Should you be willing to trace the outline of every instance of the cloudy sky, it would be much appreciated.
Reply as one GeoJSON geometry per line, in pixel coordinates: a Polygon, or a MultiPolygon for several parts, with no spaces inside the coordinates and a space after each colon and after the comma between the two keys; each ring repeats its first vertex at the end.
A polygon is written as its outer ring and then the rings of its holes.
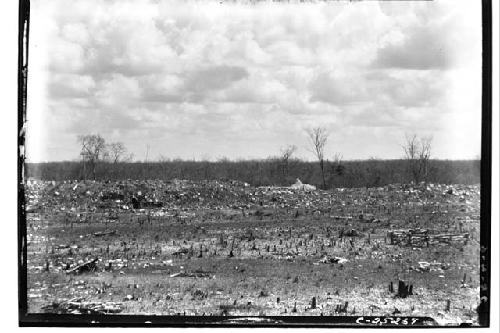
{"type": "Polygon", "coordinates": [[[297,156],[310,159],[305,129],[320,126],[326,127],[331,132],[325,154],[329,159],[338,151],[345,159],[382,158],[401,158],[405,133],[433,137],[433,157],[454,159],[473,158],[480,155],[481,81],[481,22],[480,1],[386,2],[324,2],[300,4],[237,4],[214,1],[154,1],[94,0],[72,1],[32,0],[29,65],[27,157],[29,161],[49,161],[78,159],[79,148],[76,138],[79,134],[99,133],[109,142],[122,141],[138,160],[144,159],[149,145],[149,158],[217,159],[224,156],[230,158],[259,158],[278,154],[281,147],[291,144],[298,146],[297,156]]]}

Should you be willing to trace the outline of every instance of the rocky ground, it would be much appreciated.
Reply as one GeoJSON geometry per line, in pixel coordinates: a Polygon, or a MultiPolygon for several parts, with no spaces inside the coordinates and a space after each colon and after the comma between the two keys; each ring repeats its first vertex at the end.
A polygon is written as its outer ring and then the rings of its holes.
{"type": "Polygon", "coordinates": [[[440,324],[477,323],[476,307],[479,301],[479,186],[427,184],[409,185],[396,184],[378,188],[336,189],[325,191],[302,186],[282,187],[256,187],[236,181],[140,181],[102,182],[84,181],[48,182],[29,180],[26,187],[28,254],[28,306],[31,313],[104,313],[177,315],[323,315],[430,316],[440,324]]]}

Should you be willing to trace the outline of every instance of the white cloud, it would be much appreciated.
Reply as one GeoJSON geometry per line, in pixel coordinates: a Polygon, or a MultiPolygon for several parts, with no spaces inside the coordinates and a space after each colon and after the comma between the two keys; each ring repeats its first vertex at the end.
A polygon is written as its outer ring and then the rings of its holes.
{"type": "Polygon", "coordinates": [[[110,107],[120,107],[136,100],[141,96],[141,88],[134,77],[128,77],[122,74],[112,74],[110,78],[104,79],[99,82],[98,88],[96,91],[95,98],[98,103],[110,107]]]}
{"type": "Polygon", "coordinates": [[[62,38],[68,41],[82,45],[87,44],[90,40],[90,36],[86,27],[81,21],[76,23],[68,23],[62,27],[62,38]]]}
{"type": "Polygon", "coordinates": [[[67,74],[54,74],[50,77],[50,81],[49,92],[51,97],[56,98],[64,98],[73,97],[90,98],[94,88],[96,84],[93,78],[89,75],[67,74]]]}
{"type": "Polygon", "coordinates": [[[65,145],[58,137],[64,137],[69,143],[76,134],[98,131],[123,141],[139,156],[146,142],[157,143],[156,153],[166,156],[267,156],[288,143],[304,146],[303,128],[318,125],[328,126],[335,134],[335,146],[346,150],[344,158],[360,158],[369,150],[371,156],[400,157],[400,146],[389,144],[406,132],[435,134],[440,146],[435,148],[440,157],[460,157],[460,153],[444,137],[458,138],[459,133],[466,133],[470,140],[460,144],[464,156],[475,156],[479,152],[480,136],[480,6],[446,1],[424,3],[330,2],[299,4],[262,3],[254,5],[198,1],[72,1],[71,6],[62,0],[46,2],[33,1],[31,26],[30,57],[30,98],[34,98],[36,107],[31,107],[30,142],[43,141],[45,146],[31,144],[38,152],[32,156],[44,160],[73,158],[72,144],[65,145]]]}

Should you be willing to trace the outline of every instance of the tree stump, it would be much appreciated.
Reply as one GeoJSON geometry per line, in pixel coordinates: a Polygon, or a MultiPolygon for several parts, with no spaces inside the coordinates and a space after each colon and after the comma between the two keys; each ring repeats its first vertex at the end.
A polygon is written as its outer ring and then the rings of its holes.
{"type": "Polygon", "coordinates": [[[413,295],[413,285],[410,285],[401,280],[399,280],[398,284],[398,288],[397,297],[404,298],[408,297],[409,295],[413,295]]]}

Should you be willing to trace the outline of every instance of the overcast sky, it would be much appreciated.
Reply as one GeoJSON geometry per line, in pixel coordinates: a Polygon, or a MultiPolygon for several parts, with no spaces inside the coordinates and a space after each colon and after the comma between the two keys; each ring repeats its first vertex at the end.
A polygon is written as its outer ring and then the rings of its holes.
{"type": "Polygon", "coordinates": [[[111,1],[98,0],[70,1],[32,0],[29,63],[27,156],[29,161],[72,160],[78,158],[79,148],[76,138],[80,134],[99,133],[109,142],[122,141],[139,161],[144,159],[149,144],[149,160],[161,157],[197,159],[238,158],[262,158],[279,153],[281,147],[292,143],[298,147],[297,157],[311,158],[304,129],[323,125],[331,132],[324,157],[331,158],[338,151],[345,159],[384,158],[401,158],[405,133],[433,137],[433,158],[472,159],[480,155],[481,83],[481,20],[480,1],[386,2],[335,2],[308,4],[221,4],[217,1],[111,1]]]}

